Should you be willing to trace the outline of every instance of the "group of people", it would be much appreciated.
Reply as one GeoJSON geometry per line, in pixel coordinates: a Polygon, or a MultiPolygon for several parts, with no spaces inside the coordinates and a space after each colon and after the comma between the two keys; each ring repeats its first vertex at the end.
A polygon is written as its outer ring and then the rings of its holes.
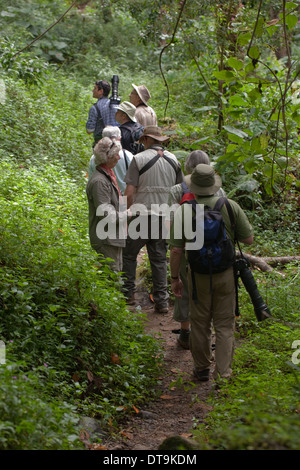
{"type": "MultiPolygon", "coordinates": [[[[87,132],[94,135],[93,155],[90,161],[86,191],[89,205],[89,231],[91,246],[97,253],[110,261],[112,269],[122,275],[122,289],[128,305],[134,305],[137,258],[141,249],[146,246],[152,273],[154,312],[162,314],[168,312],[169,300],[167,277],[167,251],[170,247],[170,261],[171,287],[175,297],[174,319],[180,323],[178,342],[184,349],[190,349],[194,363],[194,376],[201,381],[208,381],[210,370],[212,325],[215,332],[215,362],[214,378],[231,376],[234,341],[235,304],[235,287],[233,267],[212,276],[212,291],[210,275],[195,273],[198,302],[193,302],[191,294],[191,275],[185,254],[185,246],[190,241],[187,234],[191,232],[190,221],[185,215],[186,207],[181,203],[183,192],[187,189],[196,199],[197,203],[213,207],[218,198],[225,195],[220,177],[216,174],[206,153],[200,150],[192,151],[186,159],[184,174],[176,156],[165,148],[170,138],[158,127],[156,114],[147,102],[151,97],[147,87],[134,85],[129,96],[130,101],[125,101],[115,107],[111,106],[108,96],[110,88],[109,83],[102,80],[94,85],[93,96],[99,100],[91,107],[86,127],[87,132]],[[174,226],[182,225],[181,236],[175,235],[174,226]],[[168,211],[168,218],[162,207],[178,207],[176,211],[168,211]]],[[[235,235],[239,241],[246,244],[253,244],[253,230],[245,214],[237,203],[229,199],[235,220],[235,234],[233,233],[226,207],[222,207],[221,211],[227,232],[233,241],[235,235]]]]}

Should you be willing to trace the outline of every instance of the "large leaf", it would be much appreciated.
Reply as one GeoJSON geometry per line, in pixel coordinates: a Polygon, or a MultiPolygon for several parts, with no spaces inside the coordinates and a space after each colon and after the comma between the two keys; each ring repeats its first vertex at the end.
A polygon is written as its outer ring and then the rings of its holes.
{"type": "Polygon", "coordinates": [[[251,34],[252,33],[248,32],[247,33],[239,35],[237,39],[237,42],[242,45],[244,45],[248,44],[248,43],[251,39],[251,34]]]}
{"type": "Polygon", "coordinates": [[[263,29],[265,21],[264,18],[259,18],[255,29],[255,36],[259,38],[260,37],[261,37],[263,33],[263,29]]]}
{"type": "Polygon", "coordinates": [[[245,99],[238,95],[233,95],[230,99],[230,105],[233,106],[248,106],[248,102],[245,99]]]}
{"type": "Polygon", "coordinates": [[[225,126],[222,127],[228,132],[232,134],[234,134],[238,136],[243,138],[243,139],[248,137],[248,134],[243,131],[239,129],[235,128],[234,127],[225,125],[225,126]]]}
{"type": "Polygon", "coordinates": [[[222,70],[220,71],[215,71],[214,74],[215,77],[220,80],[229,81],[233,80],[235,77],[234,73],[230,71],[226,70],[222,70]]]}
{"type": "Polygon", "coordinates": [[[233,57],[230,57],[228,60],[228,65],[238,71],[242,69],[244,65],[243,61],[240,60],[233,57]]]}
{"type": "Polygon", "coordinates": [[[260,52],[257,46],[254,46],[249,49],[248,56],[252,59],[258,59],[260,55],[260,52]]]}
{"type": "MultiPolygon", "coordinates": [[[[289,30],[293,29],[298,22],[298,17],[296,15],[292,14],[288,14],[285,18],[285,22],[289,29],[289,30]]],[[[280,13],[280,17],[283,21],[283,15],[284,14],[280,13]]]]}

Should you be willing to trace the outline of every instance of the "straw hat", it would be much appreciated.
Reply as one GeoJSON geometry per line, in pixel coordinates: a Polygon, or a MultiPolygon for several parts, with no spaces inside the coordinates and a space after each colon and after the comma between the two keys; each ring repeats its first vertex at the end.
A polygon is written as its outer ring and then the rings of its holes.
{"type": "Polygon", "coordinates": [[[136,91],[138,95],[143,102],[143,103],[147,105],[147,101],[151,98],[150,92],[149,91],[145,85],[136,86],[135,84],[132,84],[132,86],[136,91]]]}
{"type": "Polygon", "coordinates": [[[204,196],[214,195],[218,191],[222,185],[222,181],[219,175],[217,175],[212,167],[206,164],[198,164],[194,169],[190,175],[185,176],[185,181],[187,185],[191,192],[197,195],[204,196]]]}
{"type": "Polygon", "coordinates": [[[136,107],[131,103],[127,101],[125,101],[121,103],[116,109],[124,112],[133,122],[137,122],[135,115],[136,107]]]}

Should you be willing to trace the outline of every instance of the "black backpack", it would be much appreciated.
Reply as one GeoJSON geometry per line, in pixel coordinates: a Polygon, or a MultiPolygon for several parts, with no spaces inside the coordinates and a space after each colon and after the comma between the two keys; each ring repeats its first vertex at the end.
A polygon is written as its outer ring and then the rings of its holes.
{"type": "Polygon", "coordinates": [[[131,148],[127,149],[134,155],[143,151],[144,150],[144,146],[143,144],[138,142],[140,138],[144,131],[144,127],[138,123],[134,123],[133,127],[129,124],[125,123],[120,126],[120,129],[124,128],[130,132],[131,134],[129,146],[131,148]]]}
{"type": "MultiPolygon", "coordinates": [[[[224,221],[221,213],[221,209],[225,202],[231,221],[232,227],[234,227],[233,213],[229,201],[225,198],[221,196],[216,203],[213,209],[207,206],[204,207],[204,227],[198,227],[200,230],[204,230],[204,242],[201,249],[191,250],[186,250],[189,264],[190,265],[193,284],[193,299],[197,301],[197,295],[195,285],[194,273],[206,274],[210,274],[210,288],[212,293],[212,275],[224,271],[233,265],[235,260],[235,249],[234,244],[228,236],[226,232],[224,221]]],[[[192,222],[193,224],[193,231],[197,233],[197,226],[201,222],[196,220],[196,208],[197,203],[195,199],[190,199],[182,202],[192,204],[194,211],[192,222]]]]}

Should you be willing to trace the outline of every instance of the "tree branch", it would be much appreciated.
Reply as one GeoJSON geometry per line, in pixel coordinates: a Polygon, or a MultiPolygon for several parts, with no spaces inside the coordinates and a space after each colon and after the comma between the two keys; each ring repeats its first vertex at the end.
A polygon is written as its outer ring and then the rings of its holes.
{"type": "Polygon", "coordinates": [[[33,44],[44,36],[49,31],[62,20],[62,19],[75,5],[77,1],[78,0],[75,0],[72,4],[61,16],[56,22],[52,24],[49,28],[36,38],[28,44],[23,48],[15,53],[12,57],[13,58],[21,53],[28,48],[33,44]]]}

